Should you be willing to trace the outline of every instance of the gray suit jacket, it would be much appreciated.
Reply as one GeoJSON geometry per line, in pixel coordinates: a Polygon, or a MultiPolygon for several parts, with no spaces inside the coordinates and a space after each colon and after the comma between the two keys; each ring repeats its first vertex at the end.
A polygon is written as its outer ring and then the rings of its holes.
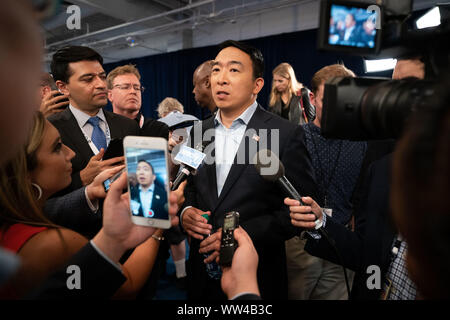
{"type": "Polygon", "coordinates": [[[101,227],[102,221],[102,216],[100,208],[95,214],[90,208],[85,197],[85,186],[62,196],[49,199],[46,203],[44,209],[45,214],[53,223],[75,231],[91,239],[98,231],[101,227]]]}

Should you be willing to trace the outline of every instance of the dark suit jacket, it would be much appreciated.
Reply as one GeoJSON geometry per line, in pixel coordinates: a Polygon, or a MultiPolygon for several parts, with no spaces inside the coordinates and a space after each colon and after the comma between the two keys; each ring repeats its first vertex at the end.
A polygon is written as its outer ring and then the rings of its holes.
{"type": "Polygon", "coordinates": [[[89,239],[94,237],[97,232],[101,228],[102,222],[101,208],[96,212],[92,212],[87,202],[85,195],[85,187],[79,189],[62,196],[49,199],[45,204],[44,213],[47,217],[50,220],[56,224],[73,230],[83,235],[89,239]]]}
{"type": "MultiPolygon", "coordinates": [[[[185,192],[185,206],[192,206],[204,211],[211,211],[210,222],[215,230],[222,226],[225,213],[234,210],[240,212],[240,224],[251,237],[259,256],[258,279],[262,299],[282,299],[287,298],[286,258],[284,241],[296,235],[298,230],[291,225],[288,208],[282,203],[286,196],[276,183],[264,180],[249,162],[258,150],[268,148],[277,153],[285,167],[287,177],[302,195],[315,196],[317,192],[310,158],[304,143],[304,129],[268,112],[259,105],[247,126],[247,133],[241,143],[237,154],[246,153],[246,164],[237,164],[235,158],[219,198],[217,194],[216,171],[215,163],[209,165],[205,163],[212,163],[210,149],[214,147],[214,140],[204,149],[208,159],[195,176],[189,177],[185,192]],[[270,129],[278,129],[279,140],[275,131],[270,129]],[[254,133],[261,139],[254,139],[254,133]]],[[[209,279],[206,273],[202,257],[199,253],[199,241],[192,238],[189,262],[189,298],[200,299],[208,296],[207,288],[209,279]]],[[[214,127],[214,118],[203,121],[203,131],[214,127]]],[[[202,124],[196,124],[191,131],[193,144],[197,143],[195,136],[199,133],[196,127],[202,124]]]]}
{"type": "Polygon", "coordinates": [[[66,266],[62,268],[47,279],[43,284],[27,297],[29,299],[98,299],[106,299],[111,298],[126,280],[126,277],[114,266],[106,260],[88,243],[75,255],[69,261],[66,266]],[[74,264],[80,268],[81,289],[75,289],[69,290],[67,286],[68,278],[73,274],[67,273],[67,267],[74,264]]]}
{"type": "Polygon", "coordinates": [[[164,123],[151,118],[144,117],[144,123],[141,129],[141,134],[142,136],[153,137],[160,137],[164,138],[168,141],[169,134],[169,130],[168,126],[164,123]]]}
{"type": "MultiPolygon", "coordinates": [[[[69,108],[68,108],[61,112],[53,115],[48,118],[48,119],[58,130],[61,136],[62,142],[74,151],[76,154],[72,161],[72,167],[73,171],[72,176],[72,182],[69,188],[67,188],[59,195],[64,194],[82,187],[82,184],[80,176],[80,171],[86,167],[89,161],[94,154],[88,144],[75,118],[69,108]]],[[[135,121],[108,111],[103,110],[111,133],[111,139],[118,138],[124,138],[125,136],[132,135],[139,136],[140,134],[139,126],[135,121]]]]}
{"type": "MultiPolygon", "coordinates": [[[[167,197],[167,193],[163,187],[155,183],[155,187],[153,193],[151,209],[155,212],[154,218],[159,219],[168,219],[168,211],[164,208],[167,207],[168,200],[167,197]]],[[[141,203],[140,196],[140,191],[138,186],[131,188],[130,193],[131,200],[141,203]]],[[[139,215],[144,217],[142,203],[139,209],[139,215]]]]}
{"type": "MultiPolygon", "coordinates": [[[[389,206],[390,172],[391,154],[372,164],[365,181],[361,206],[361,211],[356,215],[355,233],[336,222],[331,218],[327,217],[325,229],[334,240],[343,260],[343,264],[356,272],[352,293],[352,297],[356,299],[371,299],[375,300],[380,298],[381,290],[369,290],[366,284],[367,280],[373,273],[367,273],[367,267],[371,265],[379,266],[381,271],[381,282],[382,284],[390,263],[390,253],[396,232],[392,222],[389,206]]],[[[327,241],[323,237],[320,241],[308,239],[304,249],[311,254],[339,264],[335,254],[327,241]]]]}

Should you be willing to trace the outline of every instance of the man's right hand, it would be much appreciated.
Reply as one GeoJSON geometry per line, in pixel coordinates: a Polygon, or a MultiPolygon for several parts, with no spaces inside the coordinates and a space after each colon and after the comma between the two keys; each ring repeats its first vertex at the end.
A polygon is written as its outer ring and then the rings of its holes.
{"type": "Polygon", "coordinates": [[[291,222],[294,226],[304,228],[308,230],[312,230],[316,227],[315,220],[319,219],[321,222],[323,218],[321,207],[310,197],[302,197],[302,201],[304,205],[301,205],[299,201],[289,198],[285,198],[284,203],[289,207],[291,222]]]}
{"type": "Polygon", "coordinates": [[[122,165],[124,161],[124,156],[112,158],[107,160],[102,160],[105,151],[102,147],[100,151],[97,155],[95,155],[91,158],[88,164],[84,169],[80,171],[80,177],[83,185],[87,185],[91,183],[98,174],[103,171],[114,167],[118,165],[122,165]]]}
{"type": "Polygon", "coordinates": [[[205,214],[211,215],[210,211],[205,212],[193,207],[192,207],[185,210],[182,217],[182,225],[185,231],[192,237],[199,240],[203,240],[206,236],[210,234],[212,230],[212,227],[202,215],[205,214]]]}

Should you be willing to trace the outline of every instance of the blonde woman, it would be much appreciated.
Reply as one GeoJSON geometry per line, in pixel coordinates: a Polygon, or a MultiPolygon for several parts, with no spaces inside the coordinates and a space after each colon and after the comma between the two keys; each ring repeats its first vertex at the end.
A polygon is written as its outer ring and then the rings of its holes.
{"type": "Polygon", "coordinates": [[[291,65],[287,63],[281,63],[272,71],[273,77],[272,86],[269,103],[269,110],[278,115],[296,124],[304,124],[314,119],[313,107],[309,104],[308,90],[303,87],[302,83],[298,82],[296,78],[295,73],[291,65]]]}
{"type": "MultiPolygon", "coordinates": [[[[0,290],[0,297],[10,299],[23,297],[55,271],[62,267],[74,254],[87,244],[88,240],[74,231],[57,226],[46,218],[43,213],[43,205],[51,195],[70,185],[72,168],[71,160],[75,154],[70,148],[62,144],[60,135],[54,126],[46,120],[41,113],[37,113],[27,143],[14,158],[0,168],[0,246],[15,252],[21,258],[22,266],[18,276],[7,287],[0,290]]],[[[133,253],[121,268],[123,273],[128,280],[124,283],[117,293],[117,297],[131,297],[142,287],[151,271],[159,246],[159,241],[153,238],[149,238],[135,249],[133,253]]],[[[99,175],[101,180],[108,178],[107,173],[103,172],[99,175]]]]}

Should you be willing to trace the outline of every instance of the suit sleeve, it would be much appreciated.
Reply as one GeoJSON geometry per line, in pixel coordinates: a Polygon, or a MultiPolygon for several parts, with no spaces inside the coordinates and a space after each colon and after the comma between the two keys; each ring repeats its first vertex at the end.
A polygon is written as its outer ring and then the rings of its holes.
{"type": "Polygon", "coordinates": [[[45,203],[44,212],[48,219],[56,224],[78,232],[85,235],[87,231],[87,226],[91,226],[100,222],[102,218],[100,212],[92,212],[87,202],[85,194],[85,187],[83,187],[65,195],[59,197],[51,198],[45,203]]]}
{"type": "Polygon", "coordinates": [[[51,276],[32,293],[28,297],[28,299],[90,299],[94,298],[106,299],[111,298],[126,280],[126,278],[117,268],[107,261],[88,243],[73,257],[66,266],[51,276]],[[81,289],[68,289],[69,278],[73,273],[67,272],[67,268],[72,265],[79,266],[81,289]]]}
{"type": "MultiPolygon", "coordinates": [[[[361,206],[359,212],[355,216],[355,232],[353,232],[342,225],[334,221],[332,217],[327,217],[325,229],[329,235],[335,242],[336,247],[343,259],[342,263],[345,267],[358,272],[362,267],[363,262],[364,244],[364,237],[366,226],[366,217],[373,210],[373,206],[369,203],[369,197],[371,190],[371,185],[374,177],[373,166],[371,166],[364,180],[362,191],[361,206]]],[[[315,240],[309,237],[305,246],[305,250],[312,255],[325,259],[337,264],[341,263],[338,259],[333,249],[327,240],[322,237],[320,240],[315,240]]],[[[377,196],[373,200],[378,201],[377,196]]],[[[378,214],[376,211],[372,214],[378,214]]]]}

